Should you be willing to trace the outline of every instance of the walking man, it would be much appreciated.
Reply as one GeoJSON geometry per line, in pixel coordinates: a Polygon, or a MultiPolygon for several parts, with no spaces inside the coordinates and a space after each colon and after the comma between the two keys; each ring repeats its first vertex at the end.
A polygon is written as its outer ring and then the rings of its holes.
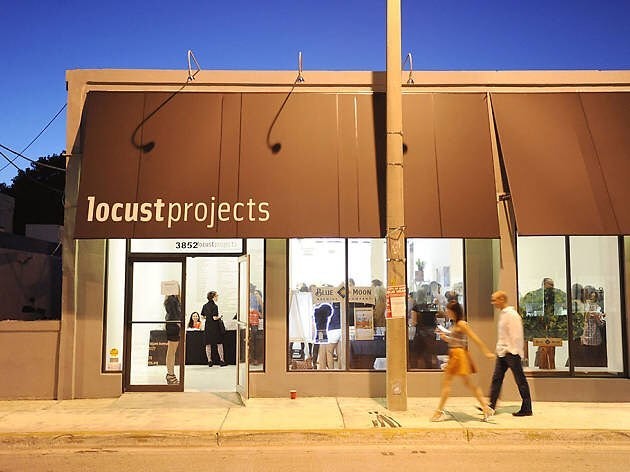
{"type": "Polygon", "coordinates": [[[512,414],[517,417],[533,415],[530,391],[522,366],[521,360],[523,356],[524,336],[522,320],[515,308],[507,305],[507,295],[503,290],[492,293],[491,300],[492,305],[501,311],[499,317],[496,350],[496,361],[490,391],[489,407],[495,409],[505,375],[508,368],[512,371],[522,400],[521,408],[512,414]]]}

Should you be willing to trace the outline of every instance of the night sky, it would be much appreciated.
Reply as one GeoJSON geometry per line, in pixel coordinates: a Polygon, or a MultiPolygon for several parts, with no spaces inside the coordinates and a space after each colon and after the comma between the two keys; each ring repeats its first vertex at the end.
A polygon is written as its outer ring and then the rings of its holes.
{"type": "MultiPolygon", "coordinates": [[[[330,0],[304,1],[224,0],[191,2],[149,1],[18,1],[0,0],[0,144],[21,151],[66,103],[65,71],[71,69],[187,69],[186,51],[191,48],[203,69],[296,70],[298,51],[303,51],[303,70],[385,70],[386,0],[330,0]]],[[[614,70],[630,69],[630,0],[545,0],[402,0],[402,52],[413,52],[414,70],[533,70],[592,69],[614,70]]],[[[61,152],[65,147],[65,110],[24,154],[32,158],[61,152]]],[[[9,182],[17,170],[9,165],[0,172],[0,182],[9,182]]],[[[22,168],[29,166],[27,161],[18,158],[14,163],[22,168]]],[[[8,165],[0,155],[0,169],[8,165]]]]}

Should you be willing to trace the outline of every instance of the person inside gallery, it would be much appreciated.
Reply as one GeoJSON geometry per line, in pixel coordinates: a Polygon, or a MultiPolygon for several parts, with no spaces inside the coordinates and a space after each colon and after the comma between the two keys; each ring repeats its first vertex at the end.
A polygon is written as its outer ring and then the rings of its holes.
{"type": "Polygon", "coordinates": [[[181,305],[179,291],[179,287],[177,287],[177,293],[170,294],[165,296],[164,305],[166,313],[165,318],[166,324],[167,342],[166,365],[167,369],[166,380],[167,384],[172,385],[179,383],[178,379],[174,372],[175,359],[180,337],[181,305]]]}
{"type": "Polygon", "coordinates": [[[188,330],[200,330],[201,328],[201,320],[200,316],[198,312],[193,312],[190,317],[187,327],[188,330]]]}
{"type": "MultiPolygon", "coordinates": [[[[542,281],[541,288],[527,293],[522,299],[520,305],[525,308],[528,317],[534,324],[526,326],[525,335],[528,339],[539,337],[547,338],[567,336],[566,330],[561,327],[562,310],[566,308],[567,297],[565,292],[554,287],[554,280],[550,277],[545,277],[542,281]]],[[[556,369],[555,360],[555,354],[556,348],[552,343],[538,346],[534,363],[539,369],[552,370],[556,369]]]]}
{"type": "Polygon", "coordinates": [[[583,334],[579,337],[584,350],[582,366],[606,366],[607,362],[607,358],[605,338],[605,315],[600,304],[599,295],[596,290],[591,290],[584,307],[583,334]]]}
{"type": "Polygon", "coordinates": [[[386,290],[384,286],[382,281],[378,279],[374,279],[371,283],[375,299],[374,312],[373,318],[374,322],[374,327],[385,327],[386,325],[385,317],[386,305],[386,290]]]}
{"type": "Polygon", "coordinates": [[[212,347],[216,346],[219,357],[221,367],[227,366],[224,356],[224,349],[223,345],[225,333],[225,327],[222,320],[222,315],[220,315],[217,303],[219,295],[216,291],[210,291],[207,295],[208,302],[202,307],[201,315],[205,320],[204,336],[205,340],[207,358],[209,367],[213,367],[212,354],[212,347]]]}
{"type": "Polygon", "coordinates": [[[258,330],[262,327],[263,319],[263,301],[261,292],[256,288],[255,284],[250,283],[249,300],[249,314],[248,319],[250,332],[249,339],[249,353],[250,363],[254,365],[260,364],[262,360],[258,356],[258,343],[262,341],[258,339],[258,330]]]}
{"type": "Polygon", "coordinates": [[[409,356],[416,362],[411,363],[413,367],[423,369],[430,369],[437,368],[438,364],[438,360],[436,354],[436,337],[435,330],[437,325],[435,312],[421,310],[420,305],[416,304],[411,308],[411,315],[410,326],[415,328],[414,336],[411,345],[413,356],[409,356]]]}

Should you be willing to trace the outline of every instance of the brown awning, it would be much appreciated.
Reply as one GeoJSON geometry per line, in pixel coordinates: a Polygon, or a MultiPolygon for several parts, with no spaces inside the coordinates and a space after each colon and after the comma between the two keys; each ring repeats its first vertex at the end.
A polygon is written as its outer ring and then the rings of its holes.
{"type": "MultiPolygon", "coordinates": [[[[258,237],[383,237],[385,180],[384,95],[326,94],[219,93],[91,92],[86,102],[83,125],[83,155],[75,238],[258,237]]],[[[499,237],[486,94],[410,94],[403,97],[405,132],[405,215],[408,237],[451,237],[486,238],[499,237]]]]}
{"type": "Polygon", "coordinates": [[[87,99],[82,126],[83,146],[75,238],[259,237],[382,237],[384,199],[384,154],[383,150],[384,110],[382,97],[367,95],[294,93],[290,95],[267,93],[226,93],[90,92],[87,99]]]}
{"type": "Polygon", "coordinates": [[[606,235],[627,233],[630,228],[630,218],[623,206],[630,196],[626,181],[630,173],[630,165],[627,130],[630,120],[629,101],[626,93],[493,93],[492,99],[501,153],[504,163],[515,212],[518,233],[522,235],[606,235]]]}
{"type": "MultiPolygon", "coordinates": [[[[630,192],[630,93],[581,93],[580,97],[586,115],[594,146],[596,150],[606,186],[598,191],[607,191],[619,229],[619,234],[630,235],[630,212],[629,208],[630,192]]],[[[593,191],[599,190],[595,187],[593,191]]]]}
{"type": "Polygon", "coordinates": [[[417,93],[403,95],[404,141],[406,145],[404,194],[407,237],[499,238],[499,231],[490,132],[486,95],[477,93],[417,93]]]}

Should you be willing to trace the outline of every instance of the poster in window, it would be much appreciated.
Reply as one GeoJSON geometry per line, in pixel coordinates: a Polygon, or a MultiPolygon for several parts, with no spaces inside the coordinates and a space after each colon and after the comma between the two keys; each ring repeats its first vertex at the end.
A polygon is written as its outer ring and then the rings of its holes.
{"type": "Polygon", "coordinates": [[[373,307],[357,307],[355,310],[355,332],[357,340],[374,340],[374,328],[373,317],[374,311],[373,307]]]}

